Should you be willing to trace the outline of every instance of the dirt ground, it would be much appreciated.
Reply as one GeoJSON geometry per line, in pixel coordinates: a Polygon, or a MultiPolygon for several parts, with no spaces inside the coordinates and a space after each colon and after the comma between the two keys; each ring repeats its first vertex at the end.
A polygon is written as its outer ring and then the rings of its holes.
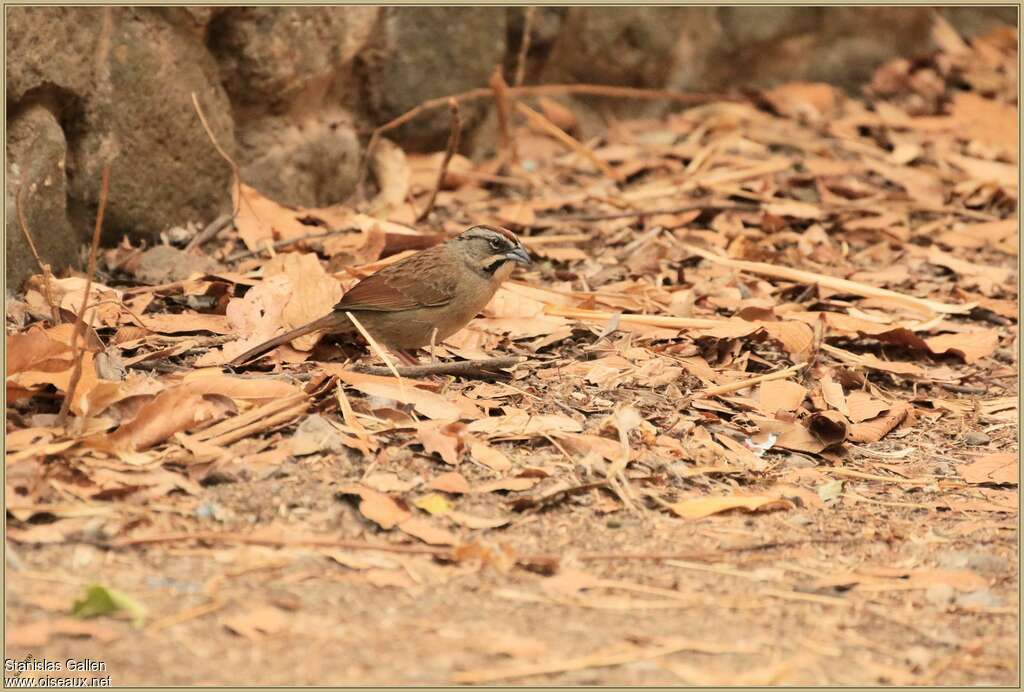
{"type": "MultiPolygon", "coordinates": [[[[934,449],[899,461],[906,476],[936,479],[910,494],[882,482],[850,480],[843,500],[826,510],[799,509],[760,516],[720,515],[693,524],[653,513],[603,515],[594,510],[603,490],[574,497],[554,508],[520,517],[487,537],[521,554],[560,556],[563,572],[577,570],[609,582],[583,592],[570,579],[562,590],[544,586],[552,578],[520,568],[439,563],[433,557],[375,553],[382,566],[353,571],[328,557],[335,549],[188,544],[109,550],[88,545],[17,548],[7,570],[7,627],[39,619],[40,611],[76,597],[89,582],[113,584],[145,603],[152,620],[140,630],[114,620],[114,642],[60,637],[43,647],[8,647],[7,657],[92,658],[104,661],[115,684],[453,684],[464,674],[503,684],[600,685],[772,684],[1015,685],[1019,675],[1017,514],[981,515],[944,509],[951,496],[981,498],[980,491],[942,489],[951,465],[975,451],[962,446],[967,430],[924,430],[878,450],[934,449]],[[280,617],[256,614],[249,637],[238,635],[223,624],[234,616],[269,609],[280,617]],[[894,568],[884,577],[858,585],[853,569],[873,565],[894,568]],[[413,578],[380,581],[396,561],[413,578]],[[642,560],[645,554],[678,554],[679,560],[642,560]]],[[[211,486],[202,500],[228,518],[221,521],[182,516],[175,523],[180,529],[229,531],[266,527],[362,540],[382,537],[334,494],[340,483],[360,477],[357,461],[341,458],[286,463],[269,478],[211,486]]],[[[541,451],[529,461],[558,463],[558,458],[541,451]]],[[[828,467],[801,471],[828,477],[828,467]]],[[[857,469],[857,453],[843,467],[857,469]]]]}

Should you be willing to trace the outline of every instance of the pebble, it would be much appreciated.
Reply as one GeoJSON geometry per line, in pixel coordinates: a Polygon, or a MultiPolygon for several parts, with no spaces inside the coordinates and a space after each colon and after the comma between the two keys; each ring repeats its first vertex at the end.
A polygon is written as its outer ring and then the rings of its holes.
{"type": "Polygon", "coordinates": [[[991,442],[990,436],[982,432],[976,431],[972,431],[965,434],[963,439],[965,444],[972,446],[978,446],[985,445],[991,442]]]}

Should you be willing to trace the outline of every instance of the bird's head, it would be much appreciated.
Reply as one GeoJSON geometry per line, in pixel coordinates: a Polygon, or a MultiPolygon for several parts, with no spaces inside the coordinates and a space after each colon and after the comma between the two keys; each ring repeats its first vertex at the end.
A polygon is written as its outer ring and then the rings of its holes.
{"type": "Polygon", "coordinates": [[[529,253],[518,238],[510,231],[501,227],[485,225],[477,225],[468,229],[450,241],[471,269],[487,279],[503,280],[509,276],[517,263],[528,267],[532,262],[529,253]]]}

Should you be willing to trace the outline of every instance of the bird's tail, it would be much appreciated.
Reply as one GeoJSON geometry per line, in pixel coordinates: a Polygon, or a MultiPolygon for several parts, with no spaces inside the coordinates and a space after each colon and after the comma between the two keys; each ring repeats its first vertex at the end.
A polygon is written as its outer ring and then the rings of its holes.
{"type": "MultiPolygon", "coordinates": [[[[234,358],[228,365],[240,366],[253,358],[304,335],[320,330],[326,330],[332,332],[340,331],[339,317],[336,313],[332,312],[323,317],[268,340],[234,358]]],[[[345,319],[343,314],[341,319],[345,319]]]]}

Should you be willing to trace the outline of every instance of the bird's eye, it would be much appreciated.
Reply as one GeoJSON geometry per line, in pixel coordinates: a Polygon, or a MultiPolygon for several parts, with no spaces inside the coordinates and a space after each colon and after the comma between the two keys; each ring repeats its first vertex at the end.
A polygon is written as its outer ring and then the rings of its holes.
{"type": "Polygon", "coordinates": [[[488,241],[491,248],[496,251],[501,249],[501,242],[496,239],[492,239],[488,241]]]}

